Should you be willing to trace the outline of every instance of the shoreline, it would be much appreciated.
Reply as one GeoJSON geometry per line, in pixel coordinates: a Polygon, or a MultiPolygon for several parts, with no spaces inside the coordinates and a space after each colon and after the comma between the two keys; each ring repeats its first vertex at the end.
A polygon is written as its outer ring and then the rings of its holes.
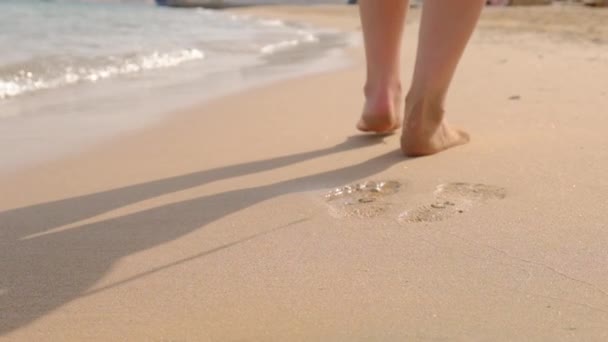
{"type": "MultiPolygon", "coordinates": [[[[605,272],[608,212],[605,172],[608,163],[607,138],[599,128],[608,122],[603,112],[608,96],[602,84],[608,77],[608,58],[603,45],[573,43],[567,36],[546,41],[543,34],[502,35],[482,24],[463,60],[447,103],[451,121],[472,133],[472,143],[429,158],[404,158],[399,151],[399,134],[380,138],[356,133],[354,126],[363,102],[364,57],[361,47],[350,49],[351,67],[305,75],[221,97],[176,113],[170,119],[72,156],[0,177],[0,222],[0,304],[9,314],[0,319],[0,337],[12,340],[199,340],[330,341],[375,340],[602,340],[608,337],[608,276],[605,272]]],[[[357,13],[340,7],[306,8],[250,8],[252,15],[273,15],[357,30],[357,13]]],[[[403,80],[409,80],[417,30],[410,24],[405,34],[403,80]]],[[[518,10],[505,9],[503,14],[524,15],[518,10]]]]}
{"type": "MultiPolygon", "coordinates": [[[[218,79],[216,84],[226,83],[215,91],[212,87],[204,87],[209,93],[201,97],[186,96],[176,97],[162,108],[133,93],[128,97],[137,98],[138,115],[128,114],[108,116],[101,112],[93,112],[89,114],[64,116],[61,121],[55,120],[38,119],[35,114],[26,117],[4,117],[0,131],[7,142],[0,151],[5,157],[0,164],[0,175],[8,175],[49,162],[85,153],[90,149],[109,143],[114,139],[123,135],[130,135],[154,125],[162,124],[177,112],[183,112],[217,98],[221,98],[308,74],[322,73],[341,68],[352,62],[353,54],[348,52],[357,47],[352,38],[344,38],[340,47],[314,47],[314,51],[323,49],[324,56],[309,57],[307,61],[299,64],[300,70],[291,69],[268,72],[264,71],[285,63],[281,59],[281,52],[273,58],[276,62],[269,62],[257,71],[258,66],[244,72],[249,75],[258,75],[251,79],[228,80],[234,78],[226,73],[225,80],[218,79]],[[48,143],[65,140],[61,145],[44,150],[39,150],[40,140],[32,137],[45,131],[64,132],[59,136],[54,134],[43,139],[48,143]],[[20,151],[6,149],[14,141],[18,141],[20,151]],[[114,127],[101,129],[90,126],[90,121],[98,121],[97,127],[114,127]],[[87,134],[80,134],[83,128],[88,130],[87,134]],[[27,154],[25,161],[17,161],[27,154]],[[70,133],[65,127],[73,127],[70,133]],[[55,127],[48,131],[47,126],[55,127]],[[66,140],[66,136],[73,137],[66,140]]],[[[552,6],[487,8],[480,22],[480,30],[492,35],[504,34],[516,38],[525,34],[537,35],[562,44],[565,40],[574,44],[605,44],[603,37],[608,31],[599,24],[608,19],[608,12],[587,7],[557,4],[552,6]],[[577,20],[577,16],[585,15],[585,20],[577,20]]],[[[293,6],[259,6],[230,8],[223,11],[239,15],[254,16],[263,19],[282,19],[289,25],[313,26],[323,30],[337,30],[346,36],[356,34],[360,29],[360,24],[350,19],[357,11],[356,6],[332,5],[293,6]]],[[[74,98],[71,88],[52,92],[47,95],[49,106],[54,106],[55,98],[74,98]]],[[[420,20],[420,9],[412,7],[407,18],[409,25],[420,20]]],[[[122,102],[115,96],[108,102],[106,112],[119,112],[121,107],[111,107],[113,103],[122,102]]],[[[181,84],[182,90],[196,81],[192,80],[181,84]]],[[[98,85],[112,89],[112,85],[98,85]]],[[[18,107],[28,107],[18,103],[18,107]]],[[[197,83],[197,88],[204,84],[197,83]]]]}
{"type": "MultiPolygon", "coordinates": [[[[0,118],[0,134],[6,143],[0,146],[0,154],[4,156],[0,163],[0,175],[6,175],[49,162],[84,153],[124,135],[130,135],[170,120],[175,113],[186,111],[190,108],[200,106],[209,101],[308,74],[320,73],[344,67],[349,63],[346,52],[354,43],[350,33],[332,28],[325,28],[298,21],[285,22],[286,26],[314,31],[321,41],[309,46],[305,44],[258,56],[257,62],[244,65],[234,65],[233,70],[213,71],[198,77],[201,66],[184,65],[172,70],[155,70],[137,80],[131,80],[127,77],[108,80],[100,83],[84,84],[56,89],[43,90],[38,94],[26,94],[21,97],[10,98],[0,105],[6,111],[20,113],[0,118]],[[161,77],[171,80],[161,84],[148,80],[161,77]]],[[[271,16],[267,19],[277,19],[271,16]]]]}

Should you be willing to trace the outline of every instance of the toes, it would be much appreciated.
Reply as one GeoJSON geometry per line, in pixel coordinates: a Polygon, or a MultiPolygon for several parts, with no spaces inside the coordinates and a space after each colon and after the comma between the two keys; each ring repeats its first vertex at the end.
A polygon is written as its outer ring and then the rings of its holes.
{"type": "Polygon", "coordinates": [[[456,130],[459,137],[459,139],[462,143],[463,144],[469,143],[471,139],[470,134],[463,130],[458,129],[456,130]]]}
{"type": "Polygon", "coordinates": [[[469,140],[471,139],[469,134],[465,131],[458,129],[454,129],[454,133],[452,137],[452,141],[447,144],[446,145],[446,149],[452,147],[466,144],[471,141],[469,140]]]}
{"type": "Polygon", "coordinates": [[[417,132],[404,132],[401,139],[401,147],[404,154],[409,157],[420,157],[435,154],[457,146],[467,144],[470,140],[469,134],[462,130],[456,129],[447,126],[443,126],[438,128],[433,136],[429,138],[421,138],[417,136],[417,132]]]}

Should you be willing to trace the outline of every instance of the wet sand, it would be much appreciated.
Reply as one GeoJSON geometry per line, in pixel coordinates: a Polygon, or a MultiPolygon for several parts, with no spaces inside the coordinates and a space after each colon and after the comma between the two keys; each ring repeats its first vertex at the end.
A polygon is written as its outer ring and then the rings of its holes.
{"type": "MultiPolygon", "coordinates": [[[[450,121],[469,130],[473,142],[433,157],[406,159],[398,152],[399,136],[377,137],[356,134],[354,127],[362,104],[363,58],[360,47],[349,52],[354,65],[343,70],[302,77],[224,97],[178,113],[153,127],[124,135],[80,154],[0,176],[0,341],[56,340],[249,341],[458,340],[605,340],[608,336],[608,182],[607,115],[608,51],[605,44],[582,33],[573,40],[570,34],[531,28],[514,31],[498,17],[517,22],[541,15],[559,28],[562,8],[547,8],[526,12],[520,9],[493,9],[487,12],[455,79],[447,108],[450,121]]],[[[338,6],[303,9],[279,7],[245,9],[251,14],[295,19],[354,31],[359,26],[354,8],[338,6]]],[[[404,81],[410,78],[418,12],[412,14],[406,35],[404,81]]],[[[578,16],[582,26],[600,12],[578,16]]]]}

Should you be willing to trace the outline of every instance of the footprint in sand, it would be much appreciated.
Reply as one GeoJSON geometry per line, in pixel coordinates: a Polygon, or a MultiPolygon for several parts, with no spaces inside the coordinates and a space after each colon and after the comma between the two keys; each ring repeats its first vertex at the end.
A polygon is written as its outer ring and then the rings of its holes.
{"type": "Polygon", "coordinates": [[[398,192],[401,187],[401,183],[394,181],[366,181],[366,182],[349,185],[333,189],[324,196],[330,209],[330,214],[335,217],[350,217],[369,218],[378,216],[386,212],[390,209],[392,204],[388,201],[388,197],[398,192]]]}
{"type": "Polygon", "coordinates": [[[506,191],[504,188],[482,184],[458,183],[451,183],[439,185],[434,193],[435,202],[404,212],[398,217],[401,222],[415,223],[420,222],[432,222],[441,221],[457,215],[462,214],[470,210],[475,206],[490,200],[497,200],[506,198],[506,191]]]}

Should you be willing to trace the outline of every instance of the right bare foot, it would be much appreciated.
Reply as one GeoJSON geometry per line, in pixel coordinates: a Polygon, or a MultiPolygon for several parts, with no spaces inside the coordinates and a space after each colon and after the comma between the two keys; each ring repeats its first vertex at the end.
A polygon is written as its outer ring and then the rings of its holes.
{"type": "Polygon", "coordinates": [[[387,133],[391,133],[400,128],[401,124],[399,114],[402,101],[401,86],[396,86],[391,89],[371,90],[365,89],[366,100],[361,118],[357,124],[357,129],[364,132],[387,133]]]}
{"type": "Polygon", "coordinates": [[[401,139],[401,147],[404,154],[408,156],[415,157],[434,154],[456,146],[468,143],[470,139],[468,133],[452,127],[448,125],[444,118],[443,110],[440,105],[433,105],[420,101],[416,104],[411,106],[406,106],[405,122],[401,139]]]}

